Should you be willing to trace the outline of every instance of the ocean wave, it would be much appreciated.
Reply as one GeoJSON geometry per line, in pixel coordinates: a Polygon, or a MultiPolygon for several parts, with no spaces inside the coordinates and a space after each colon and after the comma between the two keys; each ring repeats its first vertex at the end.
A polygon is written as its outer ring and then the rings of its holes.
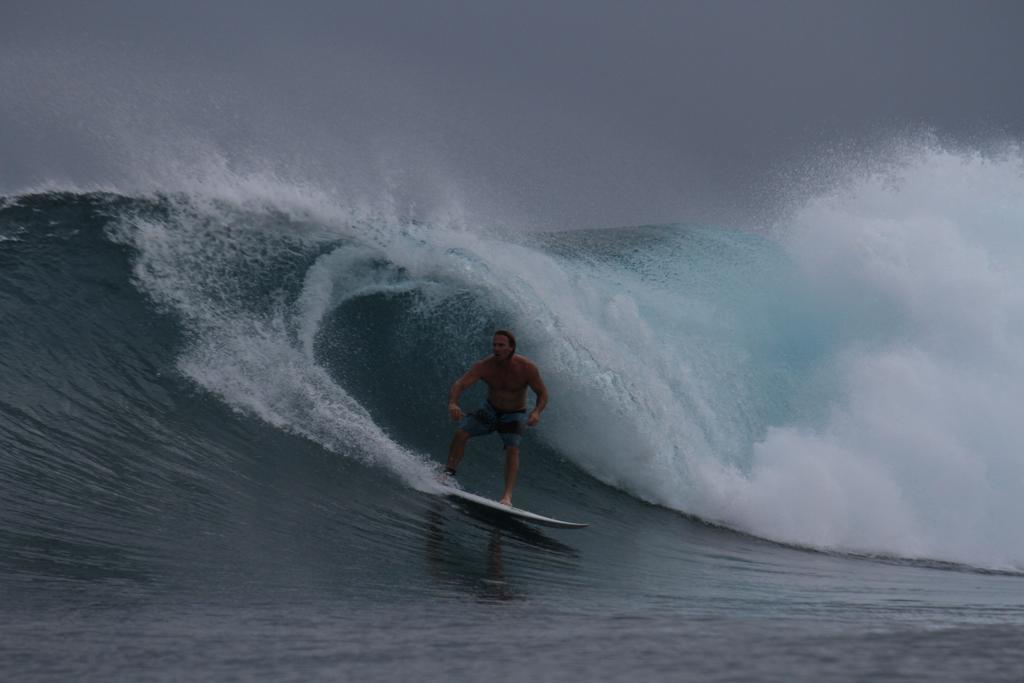
{"type": "MultiPolygon", "coordinates": [[[[1023,436],[1013,410],[1021,401],[1024,251],[1015,227],[1024,214],[1020,152],[1011,150],[997,157],[923,147],[882,172],[858,171],[826,193],[805,201],[772,231],[760,234],[707,226],[680,225],[515,235],[480,226],[423,222],[332,204],[329,198],[264,179],[239,178],[234,191],[215,188],[141,197],[59,194],[20,197],[3,207],[4,235],[15,234],[42,260],[60,262],[69,252],[35,242],[52,221],[78,215],[101,225],[84,236],[94,257],[120,264],[105,286],[83,277],[79,284],[95,294],[104,286],[145,295],[148,318],[174,321],[176,343],[167,352],[176,374],[232,409],[350,460],[383,469],[414,488],[426,486],[442,457],[449,429],[442,406],[445,389],[466,364],[484,354],[491,329],[510,326],[519,333],[521,351],[538,362],[553,396],[534,444],[567,458],[592,477],[644,500],[773,540],[814,548],[958,562],[989,568],[1021,568],[1021,463],[1014,450],[1023,436]]],[[[4,275],[5,297],[38,298],[44,281],[41,266],[24,276],[4,275]]],[[[68,343],[58,308],[32,324],[53,332],[53,344],[68,343]]],[[[142,336],[133,343],[142,355],[162,342],[142,336]]],[[[112,338],[124,338],[123,321],[113,321],[112,338]]]]}

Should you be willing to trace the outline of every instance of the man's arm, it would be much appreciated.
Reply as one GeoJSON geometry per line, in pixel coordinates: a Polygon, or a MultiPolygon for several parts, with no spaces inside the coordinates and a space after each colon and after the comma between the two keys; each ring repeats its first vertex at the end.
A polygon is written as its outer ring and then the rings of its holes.
{"type": "Polygon", "coordinates": [[[528,383],[530,387],[536,395],[536,403],[534,408],[530,413],[528,417],[527,424],[532,427],[538,423],[540,418],[540,414],[545,408],[548,402],[548,393],[545,385],[536,366],[533,366],[528,383]]]}
{"type": "Polygon", "coordinates": [[[481,376],[481,362],[474,365],[452,385],[448,398],[448,409],[450,417],[452,421],[458,421],[464,416],[458,404],[459,398],[464,391],[475,383],[481,376]]]}

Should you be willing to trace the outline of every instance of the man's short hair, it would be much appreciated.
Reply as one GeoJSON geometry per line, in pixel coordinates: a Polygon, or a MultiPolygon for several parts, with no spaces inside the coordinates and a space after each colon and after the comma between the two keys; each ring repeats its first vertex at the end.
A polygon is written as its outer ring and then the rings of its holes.
{"type": "Polygon", "coordinates": [[[514,355],[516,348],[516,340],[513,334],[509,331],[502,329],[498,329],[500,330],[495,331],[493,336],[497,336],[499,335],[507,337],[508,342],[512,348],[514,355]]]}

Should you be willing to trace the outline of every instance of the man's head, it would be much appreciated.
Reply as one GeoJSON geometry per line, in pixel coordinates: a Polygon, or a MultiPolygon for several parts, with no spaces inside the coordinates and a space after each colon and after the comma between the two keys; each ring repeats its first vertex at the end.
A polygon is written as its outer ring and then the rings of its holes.
{"type": "Polygon", "coordinates": [[[512,357],[515,352],[516,346],[516,341],[514,335],[510,332],[506,330],[499,330],[494,333],[492,344],[495,357],[504,360],[512,357]]]}

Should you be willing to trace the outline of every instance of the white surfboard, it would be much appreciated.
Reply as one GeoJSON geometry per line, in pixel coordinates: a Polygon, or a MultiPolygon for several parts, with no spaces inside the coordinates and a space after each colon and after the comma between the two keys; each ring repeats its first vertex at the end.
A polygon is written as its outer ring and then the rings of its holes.
{"type": "Polygon", "coordinates": [[[536,514],[516,507],[508,506],[496,501],[443,484],[439,484],[442,494],[455,498],[498,512],[520,520],[551,527],[570,529],[586,528],[590,524],[564,521],[536,514]]]}

